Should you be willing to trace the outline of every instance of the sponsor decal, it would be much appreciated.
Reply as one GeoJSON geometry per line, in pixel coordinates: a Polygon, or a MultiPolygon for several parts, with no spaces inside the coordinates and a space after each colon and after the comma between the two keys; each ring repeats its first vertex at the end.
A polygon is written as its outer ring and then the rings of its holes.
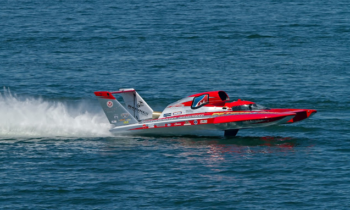
{"type": "Polygon", "coordinates": [[[167,117],[171,116],[171,113],[167,113],[162,116],[167,117]]]}
{"type": "Polygon", "coordinates": [[[150,124],[149,123],[148,128],[154,128],[154,124],[150,124]]]}
{"type": "Polygon", "coordinates": [[[129,113],[123,113],[122,112],[121,117],[126,118],[130,117],[129,116],[129,113]]]}
{"type": "Polygon", "coordinates": [[[148,114],[148,112],[146,112],[140,109],[134,107],[130,105],[128,105],[128,108],[134,111],[138,111],[137,112],[142,114],[143,115],[147,116],[148,114]]]}
{"type": "Polygon", "coordinates": [[[113,102],[111,101],[107,101],[107,107],[112,108],[113,106],[113,102]]]}
{"type": "Polygon", "coordinates": [[[207,122],[207,120],[200,120],[201,125],[202,124],[206,124],[207,122]]]}
{"type": "Polygon", "coordinates": [[[147,125],[145,124],[142,125],[143,128],[147,128],[147,125]]]}
{"type": "Polygon", "coordinates": [[[112,120],[111,123],[117,123],[117,121],[116,120],[112,120]]]}
{"type": "Polygon", "coordinates": [[[183,124],[179,123],[175,123],[174,126],[181,126],[183,124]]]}
{"type": "Polygon", "coordinates": [[[144,106],[144,103],[141,101],[140,100],[137,104],[138,107],[144,106]]]}
{"type": "Polygon", "coordinates": [[[124,121],[124,124],[129,124],[129,121],[124,121]]]}
{"type": "Polygon", "coordinates": [[[172,124],[167,124],[168,127],[172,126],[170,125],[172,124]]]}
{"type": "Polygon", "coordinates": [[[179,115],[182,114],[182,111],[176,111],[178,112],[173,112],[174,117],[175,115],[179,115]]]}
{"type": "Polygon", "coordinates": [[[118,120],[119,116],[118,118],[118,115],[114,115],[114,119],[118,120]]]}
{"type": "Polygon", "coordinates": [[[125,119],[121,119],[118,121],[125,121],[125,119]]]}
{"type": "Polygon", "coordinates": [[[192,124],[188,121],[186,121],[184,125],[190,125],[192,124]]]}
{"type": "Polygon", "coordinates": [[[195,120],[192,122],[196,125],[199,123],[197,122],[199,121],[195,120]]]}

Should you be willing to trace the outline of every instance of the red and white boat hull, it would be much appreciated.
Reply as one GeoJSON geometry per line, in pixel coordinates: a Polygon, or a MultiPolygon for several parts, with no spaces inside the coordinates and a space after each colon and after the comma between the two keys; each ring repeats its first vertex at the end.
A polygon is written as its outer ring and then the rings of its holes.
{"type": "Polygon", "coordinates": [[[287,124],[301,121],[313,115],[318,111],[309,109],[271,109],[258,105],[253,102],[239,100],[231,102],[227,94],[223,91],[214,91],[194,94],[168,105],[162,112],[154,112],[153,110],[133,88],[123,89],[114,92],[102,91],[95,92],[95,93],[109,121],[112,125],[111,132],[118,135],[123,134],[164,134],[175,135],[191,133],[198,131],[210,131],[214,130],[225,131],[225,136],[235,136],[238,130],[242,129],[263,127],[281,124],[287,124]],[[125,103],[125,107],[117,101],[113,94],[121,94],[125,103]]]}

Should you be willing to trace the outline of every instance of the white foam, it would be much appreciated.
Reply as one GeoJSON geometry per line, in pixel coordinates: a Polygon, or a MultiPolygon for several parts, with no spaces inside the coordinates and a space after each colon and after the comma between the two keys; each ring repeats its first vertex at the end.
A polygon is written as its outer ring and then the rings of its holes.
{"type": "Polygon", "coordinates": [[[110,125],[104,113],[101,111],[92,112],[87,109],[87,105],[82,101],[77,105],[73,106],[69,106],[69,104],[58,101],[48,101],[41,98],[29,97],[20,97],[11,93],[9,89],[4,89],[3,95],[0,92],[0,138],[13,137],[87,137],[110,136],[110,125]]]}

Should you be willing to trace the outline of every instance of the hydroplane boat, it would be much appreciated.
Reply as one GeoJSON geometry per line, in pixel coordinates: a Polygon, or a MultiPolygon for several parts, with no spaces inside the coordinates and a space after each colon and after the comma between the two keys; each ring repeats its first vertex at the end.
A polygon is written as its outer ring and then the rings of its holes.
{"type": "Polygon", "coordinates": [[[252,102],[239,99],[231,102],[229,97],[225,91],[213,91],[194,94],[170,104],[161,112],[154,111],[133,88],[128,88],[115,91],[97,91],[95,93],[109,121],[112,125],[111,132],[115,134],[159,134],[176,135],[190,133],[193,131],[216,130],[223,131],[225,136],[236,136],[239,129],[255,128],[283,124],[288,124],[298,122],[310,117],[318,111],[313,109],[267,108],[252,102]],[[116,99],[115,95],[121,95],[125,104],[125,107],[116,99]]]}

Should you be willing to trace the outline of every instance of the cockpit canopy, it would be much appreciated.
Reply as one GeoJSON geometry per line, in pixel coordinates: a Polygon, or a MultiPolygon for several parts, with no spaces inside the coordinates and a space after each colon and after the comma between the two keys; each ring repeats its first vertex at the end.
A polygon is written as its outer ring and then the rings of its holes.
{"type": "Polygon", "coordinates": [[[160,118],[187,114],[194,113],[206,112],[223,111],[227,110],[228,111],[253,111],[264,110],[268,109],[264,107],[249,101],[243,101],[239,99],[233,102],[229,102],[230,98],[224,91],[211,91],[209,92],[205,92],[191,95],[187,97],[170,104],[165,108],[160,116],[160,118]]]}
{"type": "Polygon", "coordinates": [[[227,94],[223,91],[212,91],[208,92],[205,92],[192,95],[177,101],[173,103],[168,105],[163,111],[160,117],[161,118],[186,114],[193,113],[204,112],[208,112],[213,111],[213,107],[215,109],[222,109],[221,107],[225,106],[225,103],[230,100],[230,99],[227,94]]]}
{"type": "Polygon", "coordinates": [[[225,102],[230,100],[226,92],[222,91],[210,91],[212,92],[207,92],[196,94],[195,94],[188,97],[193,97],[193,99],[191,105],[191,109],[196,109],[201,107],[207,104],[211,104],[217,106],[222,106],[226,103],[225,102]]]}

